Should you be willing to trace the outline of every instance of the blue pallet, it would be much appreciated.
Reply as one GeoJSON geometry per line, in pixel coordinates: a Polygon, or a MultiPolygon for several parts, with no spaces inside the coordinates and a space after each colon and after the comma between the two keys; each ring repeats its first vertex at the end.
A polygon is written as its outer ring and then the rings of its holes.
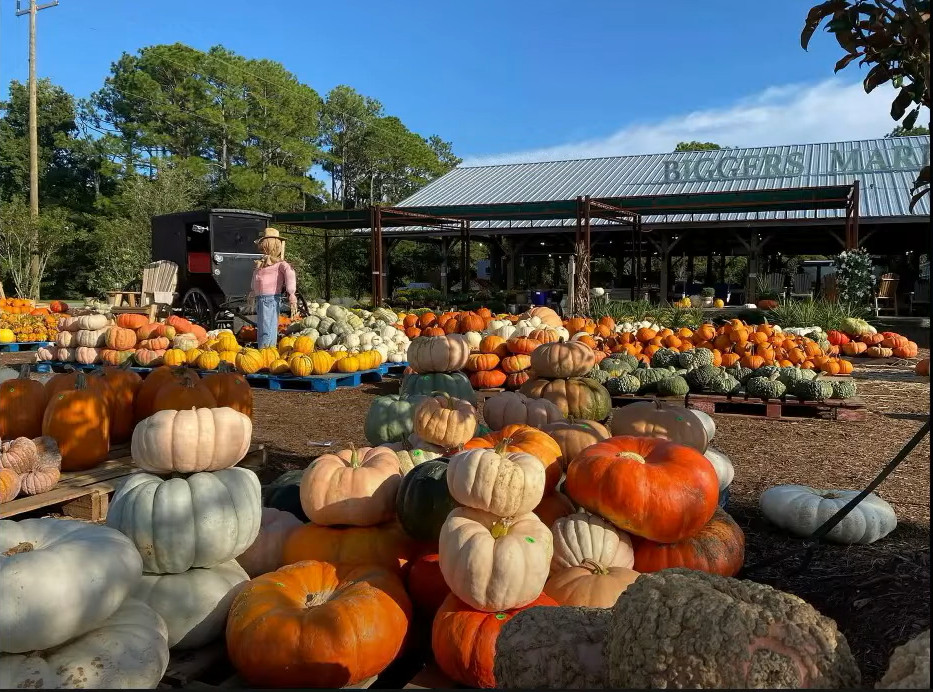
{"type": "Polygon", "coordinates": [[[379,366],[379,369],[382,374],[391,377],[401,377],[404,371],[410,364],[407,362],[393,363],[384,363],[379,366]]]}
{"type": "Polygon", "coordinates": [[[338,387],[356,387],[365,382],[378,382],[382,380],[383,375],[380,368],[350,373],[332,373],[324,375],[301,377],[290,375],[276,375],[257,373],[244,376],[253,387],[267,388],[274,391],[295,391],[328,392],[333,391],[338,387]]]}
{"type": "MultiPolygon", "coordinates": [[[[69,367],[76,370],[91,371],[100,369],[104,366],[100,364],[81,364],[74,362],[52,361],[43,361],[32,364],[32,369],[38,373],[47,373],[52,372],[59,373],[66,372],[69,367]]],[[[153,368],[137,366],[130,366],[129,369],[143,376],[151,372],[153,368]]]]}
{"type": "Polygon", "coordinates": [[[12,353],[17,352],[22,352],[35,351],[42,347],[54,345],[55,342],[43,341],[41,342],[22,342],[4,343],[0,344],[0,352],[8,352],[12,353]]]}

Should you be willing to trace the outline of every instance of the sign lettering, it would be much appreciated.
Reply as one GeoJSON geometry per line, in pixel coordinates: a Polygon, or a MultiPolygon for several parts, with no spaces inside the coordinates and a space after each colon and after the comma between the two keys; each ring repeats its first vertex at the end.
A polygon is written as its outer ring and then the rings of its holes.
{"type": "Polygon", "coordinates": [[[703,152],[699,157],[683,157],[662,161],[664,182],[675,182],[775,178],[804,175],[831,175],[869,173],[884,171],[916,171],[930,163],[930,149],[899,145],[890,148],[874,147],[840,149],[831,149],[828,161],[815,159],[805,162],[803,150],[786,154],[770,153],[739,156],[732,149],[719,152],[703,152]]]}

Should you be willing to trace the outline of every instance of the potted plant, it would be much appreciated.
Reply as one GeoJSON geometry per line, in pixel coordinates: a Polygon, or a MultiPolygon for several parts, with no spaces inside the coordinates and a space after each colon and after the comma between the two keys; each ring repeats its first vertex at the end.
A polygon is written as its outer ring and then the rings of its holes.
{"type": "Polygon", "coordinates": [[[713,306],[715,295],[715,289],[712,287],[703,287],[701,290],[701,307],[708,308],[713,306]]]}
{"type": "Polygon", "coordinates": [[[779,295],[777,292],[772,289],[765,289],[759,292],[756,304],[757,309],[768,310],[778,307],[779,303],[778,301],[779,295]]]}

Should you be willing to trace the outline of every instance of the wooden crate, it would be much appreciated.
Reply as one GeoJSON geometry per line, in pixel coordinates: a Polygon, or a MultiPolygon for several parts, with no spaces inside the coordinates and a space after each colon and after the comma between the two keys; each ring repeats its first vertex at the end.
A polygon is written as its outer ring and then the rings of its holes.
{"type": "Polygon", "coordinates": [[[793,397],[783,397],[779,399],[767,400],[741,395],[692,394],[686,396],[687,407],[703,411],[709,414],[724,415],[790,420],[811,419],[859,421],[864,419],[867,411],[863,401],[858,398],[843,400],[827,400],[822,402],[802,401],[793,397]]]}

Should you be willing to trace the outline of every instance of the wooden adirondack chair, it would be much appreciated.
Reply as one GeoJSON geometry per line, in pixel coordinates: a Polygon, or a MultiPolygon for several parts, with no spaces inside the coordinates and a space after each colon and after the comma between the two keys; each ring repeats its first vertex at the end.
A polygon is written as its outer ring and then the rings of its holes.
{"type": "Polygon", "coordinates": [[[785,280],[784,274],[780,273],[768,273],[759,278],[758,292],[767,291],[771,291],[777,293],[782,300],[786,297],[785,280]]]}
{"type": "Polygon", "coordinates": [[[929,279],[918,279],[915,284],[914,290],[909,294],[910,314],[914,315],[915,308],[919,306],[929,314],[931,299],[931,283],[929,279]]]}
{"type": "Polygon", "coordinates": [[[130,312],[147,313],[151,321],[155,320],[158,315],[170,311],[176,295],[175,290],[177,285],[178,269],[176,263],[166,260],[161,260],[150,263],[143,269],[142,288],[141,292],[115,291],[107,292],[112,306],[111,311],[116,314],[130,312]]]}
{"type": "Polygon", "coordinates": [[[878,317],[881,309],[893,309],[894,315],[898,316],[897,293],[896,293],[899,280],[899,276],[892,273],[882,274],[879,280],[879,284],[874,296],[875,317],[878,317]],[[881,307],[882,303],[890,307],[881,307]]]}
{"type": "Polygon", "coordinates": [[[812,283],[809,277],[806,273],[800,273],[792,276],[792,284],[790,294],[790,298],[804,298],[813,299],[813,288],[812,283]]]}

